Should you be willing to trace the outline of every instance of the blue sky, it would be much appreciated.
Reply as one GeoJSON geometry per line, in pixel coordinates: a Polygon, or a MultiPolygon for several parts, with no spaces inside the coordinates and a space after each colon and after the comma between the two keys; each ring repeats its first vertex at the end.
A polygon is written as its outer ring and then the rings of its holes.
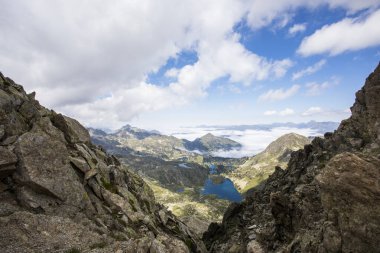
{"type": "MultiPolygon", "coordinates": [[[[241,35],[240,41],[246,49],[257,54],[273,59],[289,58],[295,63],[284,76],[277,79],[251,82],[253,83],[249,86],[229,82],[228,76],[215,80],[207,91],[207,95],[188,105],[177,108],[166,109],[159,112],[147,113],[134,120],[135,124],[149,127],[153,118],[159,122],[161,118],[170,123],[174,118],[186,125],[217,124],[247,124],[281,122],[302,122],[310,120],[324,120],[339,121],[350,116],[349,109],[352,105],[355,98],[354,94],[364,83],[366,77],[378,65],[380,58],[380,49],[379,45],[357,50],[349,50],[340,54],[331,56],[327,53],[305,57],[298,55],[297,51],[303,39],[324,26],[338,22],[347,17],[346,11],[341,8],[331,10],[325,6],[312,10],[301,8],[293,13],[292,20],[282,27],[271,26],[256,30],[251,30],[243,20],[235,26],[234,31],[241,35]],[[289,89],[294,85],[300,85],[299,91],[288,98],[277,101],[259,101],[260,95],[271,89],[289,89]],[[316,71],[295,79],[293,75],[310,67],[317,65],[323,63],[316,71]],[[298,24],[305,25],[305,30],[290,35],[289,29],[298,24]],[[315,90],[310,89],[311,84],[317,85],[315,90]],[[326,83],[324,87],[317,86],[326,83]],[[307,113],[310,108],[315,109],[307,113]],[[284,112],[288,109],[288,114],[284,112]]],[[[181,68],[187,64],[194,64],[197,60],[197,54],[194,50],[179,53],[176,58],[170,58],[167,63],[160,70],[149,75],[147,80],[162,85],[168,85],[173,79],[165,77],[165,72],[174,67],[181,68]]],[[[348,17],[358,17],[364,14],[360,12],[348,17]]]]}
{"type": "Polygon", "coordinates": [[[249,124],[277,122],[302,122],[312,120],[324,120],[339,121],[350,116],[348,109],[354,103],[354,94],[364,83],[366,77],[378,65],[380,58],[380,19],[379,0],[350,1],[346,0],[317,0],[312,2],[304,0],[282,0],[275,3],[260,0],[182,1],[166,0],[159,3],[148,0],[137,1],[120,0],[107,3],[96,1],[90,4],[84,1],[59,1],[53,4],[45,0],[23,1],[0,1],[5,10],[0,21],[0,30],[5,36],[0,37],[0,71],[23,85],[30,92],[35,90],[41,103],[58,111],[79,119],[84,125],[105,128],[116,128],[128,123],[148,129],[174,129],[180,126],[249,124]]]}

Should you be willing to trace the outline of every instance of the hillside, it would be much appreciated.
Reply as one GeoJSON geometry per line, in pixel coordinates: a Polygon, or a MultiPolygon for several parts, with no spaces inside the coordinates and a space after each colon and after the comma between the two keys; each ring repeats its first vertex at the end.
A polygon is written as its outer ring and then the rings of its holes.
{"type": "Polygon", "coordinates": [[[211,224],[208,231],[203,237],[210,252],[379,252],[380,216],[380,189],[378,184],[380,175],[380,64],[376,69],[367,79],[363,88],[356,93],[356,99],[354,104],[351,108],[352,115],[349,119],[342,121],[338,129],[333,133],[326,133],[324,138],[315,138],[310,145],[306,145],[304,149],[292,153],[287,170],[276,169],[266,182],[251,191],[244,202],[240,204],[231,205],[225,215],[222,224],[211,224]]]}
{"type": "Polygon", "coordinates": [[[227,138],[215,136],[211,134],[207,134],[193,141],[189,141],[184,139],[180,139],[173,136],[163,135],[156,131],[149,131],[133,127],[127,125],[118,130],[114,133],[108,134],[100,130],[90,128],[89,130],[92,140],[96,143],[102,145],[107,148],[108,151],[114,154],[126,155],[130,154],[148,156],[153,156],[165,160],[179,160],[199,163],[203,163],[203,155],[209,155],[214,151],[222,150],[227,151],[241,147],[241,144],[227,138]]]}
{"type": "Polygon", "coordinates": [[[290,154],[294,151],[301,149],[306,145],[310,143],[310,140],[306,137],[293,133],[289,133],[280,137],[268,145],[268,147],[262,152],[253,157],[250,158],[231,172],[225,174],[226,177],[230,178],[241,192],[245,192],[252,187],[256,186],[274,172],[276,166],[280,166],[281,168],[285,169],[290,158],[290,154]]]}
{"type": "Polygon", "coordinates": [[[191,142],[187,141],[186,140],[185,145],[186,149],[194,151],[194,150],[199,151],[205,153],[209,153],[213,151],[217,151],[222,150],[229,151],[229,150],[241,148],[242,146],[241,144],[237,142],[227,138],[214,136],[213,134],[209,133],[191,142]]]}
{"type": "Polygon", "coordinates": [[[133,253],[141,251],[148,252],[205,252],[204,245],[188,227],[162,206],[156,203],[152,190],[141,178],[130,171],[113,156],[108,155],[103,149],[92,144],[87,130],[75,120],[57,113],[42,106],[34,99],[35,93],[26,94],[22,87],[0,73],[0,252],[128,252],[133,253]]]}

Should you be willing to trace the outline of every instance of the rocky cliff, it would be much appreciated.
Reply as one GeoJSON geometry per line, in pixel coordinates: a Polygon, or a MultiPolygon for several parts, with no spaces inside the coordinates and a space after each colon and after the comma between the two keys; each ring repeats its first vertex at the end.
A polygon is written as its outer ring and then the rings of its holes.
{"type": "Polygon", "coordinates": [[[315,138],[310,145],[306,145],[304,149],[292,153],[287,170],[277,168],[267,181],[254,189],[243,203],[230,206],[221,225],[212,224],[204,237],[207,246],[213,252],[355,252],[380,252],[380,97],[380,64],[373,73],[369,75],[363,88],[356,93],[356,100],[351,110],[353,115],[348,119],[343,121],[335,132],[325,134],[324,138],[315,138]]]}
{"type": "Polygon", "coordinates": [[[181,222],[174,216],[156,203],[151,189],[137,176],[122,166],[116,158],[107,154],[102,148],[92,144],[87,130],[75,120],[44,108],[34,99],[35,94],[26,94],[22,87],[0,73],[0,252],[206,252],[203,243],[181,222]]]}

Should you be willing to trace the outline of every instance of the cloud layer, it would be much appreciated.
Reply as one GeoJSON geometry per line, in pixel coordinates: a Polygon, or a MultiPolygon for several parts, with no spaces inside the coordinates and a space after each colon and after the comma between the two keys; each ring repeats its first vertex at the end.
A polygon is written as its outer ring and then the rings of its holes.
{"type": "MultiPolygon", "coordinates": [[[[12,1],[0,0],[2,11],[0,19],[0,69],[7,75],[13,77],[30,91],[37,90],[37,98],[44,104],[66,114],[78,118],[88,125],[103,127],[116,127],[146,111],[153,111],[185,104],[206,95],[209,88],[216,79],[227,78],[229,84],[250,85],[256,81],[279,78],[285,75],[294,62],[287,58],[273,59],[259,55],[247,49],[241,42],[241,35],[233,28],[240,22],[244,22],[253,30],[274,24],[284,27],[292,18],[292,12],[301,7],[311,9],[321,6],[332,8],[340,7],[352,13],[379,5],[379,1],[375,0],[351,1],[347,0],[319,0],[315,1],[299,0],[281,0],[274,4],[269,1],[255,0],[181,1],[167,0],[157,1],[151,0],[129,1],[116,0],[109,2],[99,0],[89,1],[60,0],[56,1],[36,0],[22,0],[12,1]],[[168,60],[178,58],[180,53],[187,51],[197,56],[194,62],[174,67],[165,74],[171,80],[165,85],[150,83],[147,77],[167,64],[168,60]]],[[[379,23],[380,12],[375,12],[363,20],[347,19],[323,28],[304,40],[299,50],[300,55],[308,55],[326,52],[333,54],[379,43],[378,29],[372,32],[370,27],[375,23],[379,23]],[[339,37],[323,46],[315,46],[318,42],[331,39],[331,33],[343,30],[352,26],[359,35],[373,32],[373,36],[365,41],[355,42],[349,34],[344,33],[344,39],[350,41],[338,47],[339,37]]],[[[263,100],[275,100],[287,98],[297,92],[299,86],[294,86],[287,90],[271,90],[267,95],[263,95],[263,100]]],[[[291,31],[300,32],[304,28],[296,27],[291,31]]]]}
{"type": "Polygon", "coordinates": [[[298,53],[304,56],[326,53],[330,55],[336,55],[348,51],[353,51],[373,46],[380,45],[380,29],[378,29],[380,22],[380,9],[363,18],[347,18],[333,24],[324,26],[308,37],[304,38],[298,50],[298,53]]]}

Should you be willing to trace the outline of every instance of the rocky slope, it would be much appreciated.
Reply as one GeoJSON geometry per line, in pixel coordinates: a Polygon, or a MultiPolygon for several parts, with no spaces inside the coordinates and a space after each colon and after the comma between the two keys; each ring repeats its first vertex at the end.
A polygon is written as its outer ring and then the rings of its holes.
{"type": "Polygon", "coordinates": [[[155,180],[165,187],[173,190],[177,190],[186,187],[201,187],[208,177],[209,171],[208,169],[196,163],[176,161],[167,161],[151,156],[134,156],[130,155],[120,157],[120,161],[129,168],[134,171],[142,177],[155,180]]]}
{"type": "Polygon", "coordinates": [[[344,120],[335,132],[325,134],[325,138],[316,138],[302,150],[292,153],[287,170],[277,168],[265,183],[254,189],[243,203],[230,206],[221,225],[212,224],[203,238],[211,252],[352,252],[380,252],[380,189],[379,185],[380,175],[380,64],[373,73],[369,75],[363,88],[356,93],[356,101],[351,109],[352,115],[348,120],[344,120]]]}
{"type": "Polygon", "coordinates": [[[156,204],[152,191],[139,177],[128,170],[113,156],[109,156],[103,149],[92,144],[87,130],[75,120],[56,113],[41,106],[34,98],[34,93],[26,94],[22,87],[0,73],[0,244],[1,252],[206,252],[203,243],[180,221],[160,205],[156,204]]]}
{"type": "Polygon", "coordinates": [[[239,190],[239,191],[244,192],[257,185],[263,181],[274,172],[275,166],[279,166],[285,169],[290,158],[290,154],[294,151],[301,149],[306,145],[310,143],[310,141],[307,137],[293,133],[289,133],[280,137],[268,145],[268,147],[262,152],[253,157],[250,158],[231,172],[225,174],[225,176],[231,179],[239,190]]]}

